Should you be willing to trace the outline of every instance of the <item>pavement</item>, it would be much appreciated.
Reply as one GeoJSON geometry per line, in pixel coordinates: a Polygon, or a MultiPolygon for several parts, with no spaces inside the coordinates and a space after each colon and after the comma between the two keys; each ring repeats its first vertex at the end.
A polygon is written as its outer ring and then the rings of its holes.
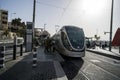
{"type": "MultiPolygon", "coordinates": [[[[69,70],[70,71],[71,67],[73,67],[73,70],[75,69],[76,71],[71,71],[74,72],[74,73],[79,70],[77,69],[81,69],[80,68],[80,64],[76,64],[79,66],[79,68],[75,68],[74,69],[74,65],[68,65],[70,64],[68,60],[67,64],[68,63],[67,65],[65,60],[64,62],[63,56],[62,58],[57,52],[52,53],[54,52],[44,53],[44,48],[42,47],[38,47],[37,52],[37,64],[36,68],[34,68],[32,67],[33,63],[33,53],[31,52],[27,52],[23,54],[24,55],[16,58],[18,59],[10,61],[9,61],[5,63],[5,67],[1,69],[0,70],[0,80],[68,80],[68,78],[72,79],[73,78],[72,75],[66,76],[69,70]]],[[[96,49],[87,49],[87,51],[94,52],[94,53],[109,57],[120,60],[120,56],[118,52],[118,54],[111,52],[107,51],[109,50],[104,50],[100,48],[97,47],[96,49]]],[[[90,80],[88,79],[81,79],[84,80],[90,80]]],[[[82,66],[82,60],[80,60],[82,66]]],[[[79,79],[77,78],[75,79],[73,80],[75,80],[79,79]]],[[[90,69],[90,71],[92,67],[93,68],[92,66],[90,69]]],[[[89,67],[87,66],[86,66],[87,68],[89,67]]],[[[85,66],[85,61],[84,64],[85,66]]],[[[76,63],[76,59],[75,62],[76,63]]],[[[85,70],[87,70],[86,68],[85,70]]],[[[81,76],[83,76],[82,74],[81,76]]],[[[93,80],[92,78],[91,80],[93,80]]]]}
{"type": "Polygon", "coordinates": [[[88,49],[86,50],[97,54],[98,54],[108,57],[115,59],[120,60],[120,54],[118,49],[112,48],[111,52],[110,50],[109,52],[108,48],[104,49],[97,47],[94,49],[88,49]]]}
{"type": "Polygon", "coordinates": [[[15,60],[10,61],[5,63],[5,67],[1,69],[0,70],[0,80],[67,80],[67,78],[60,64],[60,62],[64,61],[64,60],[57,52],[51,53],[53,52],[49,53],[44,53],[44,48],[40,47],[37,50],[37,65],[34,69],[32,66],[33,62],[33,54],[30,52],[24,53],[24,55],[20,57],[19,57],[15,60]]]}

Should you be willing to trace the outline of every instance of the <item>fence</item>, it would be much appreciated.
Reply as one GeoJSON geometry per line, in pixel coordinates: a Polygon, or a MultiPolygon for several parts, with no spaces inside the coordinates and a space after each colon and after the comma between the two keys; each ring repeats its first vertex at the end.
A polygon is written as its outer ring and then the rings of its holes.
{"type": "Polygon", "coordinates": [[[4,61],[6,62],[10,60],[15,60],[18,56],[22,56],[23,54],[24,51],[25,53],[25,49],[23,44],[19,44],[15,45],[12,43],[2,43],[1,42],[0,47],[5,47],[4,51],[5,53],[4,54],[5,60],[4,61]]]}

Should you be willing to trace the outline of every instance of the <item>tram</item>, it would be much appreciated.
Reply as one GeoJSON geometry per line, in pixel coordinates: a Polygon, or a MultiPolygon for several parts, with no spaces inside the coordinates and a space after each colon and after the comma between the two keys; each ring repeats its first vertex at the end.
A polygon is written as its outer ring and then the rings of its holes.
{"type": "Polygon", "coordinates": [[[84,57],[85,55],[85,37],[83,29],[75,26],[63,26],[56,34],[52,36],[52,38],[55,42],[54,48],[60,53],[66,56],[73,57],[84,57]]]}

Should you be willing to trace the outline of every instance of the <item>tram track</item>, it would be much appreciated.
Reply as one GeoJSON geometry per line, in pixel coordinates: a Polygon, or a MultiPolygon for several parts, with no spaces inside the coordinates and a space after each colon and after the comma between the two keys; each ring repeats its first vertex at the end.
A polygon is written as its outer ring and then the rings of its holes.
{"type": "MultiPolygon", "coordinates": [[[[109,70],[105,69],[108,67],[105,68],[100,66],[101,65],[105,65],[100,63],[100,65],[98,65],[94,62],[92,62],[90,58],[91,58],[93,57],[86,56],[82,59],[83,58],[75,58],[77,59],[73,58],[65,57],[61,56],[63,57],[65,61],[64,64],[66,64],[66,69],[67,67],[67,66],[71,66],[71,65],[75,67],[71,67],[71,68],[75,68],[71,70],[77,69],[78,70],[76,74],[76,76],[75,74],[73,78],[72,76],[72,80],[116,80],[120,80],[119,74],[115,73],[117,74],[115,74],[109,71],[111,70],[107,69],[109,70]],[[69,65],[67,65],[68,63],[69,65]]],[[[71,78],[69,76],[69,72],[65,72],[68,71],[64,69],[65,67],[64,68],[62,64],[61,64],[63,69],[66,74],[66,75],[68,78],[68,80],[71,80],[71,78]]],[[[98,61],[100,60],[96,58],[98,57],[93,56],[96,57],[92,59],[98,61]]],[[[105,62],[105,63],[109,64],[106,62],[105,62]]],[[[68,70],[70,69],[69,67],[68,70]]]]}
{"type": "Polygon", "coordinates": [[[62,56],[64,58],[64,62],[61,63],[61,65],[68,79],[69,80],[90,80],[87,76],[81,69],[82,66],[84,62],[83,61],[81,58],[73,58],[62,56]],[[75,65],[74,61],[75,63],[76,61],[79,65],[80,66],[75,65]]]}
{"type": "Polygon", "coordinates": [[[116,79],[110,79],[113,80],[120,80],[120,77],[119,77],[108,71],[99,66],[92,62],[86,59],[84,60],[90,63],[92,63],[90,64],[96,67],[102,71],[103,72],[109,75],[110,76],[112,76],[116,79]]]}
{"type": "Polygon", "coordinates": [[[84,60],[87,61],[88,61],[96,65],[109,72],[119,77],[120,77],[120,64],[119,63],[115,63],[114,60],[115,59],[111,59],[106,57],[102,57],[98,55],[98,57],[96,54],[94,55],[87,54],[85,58],[84,56],[84,60]]]}

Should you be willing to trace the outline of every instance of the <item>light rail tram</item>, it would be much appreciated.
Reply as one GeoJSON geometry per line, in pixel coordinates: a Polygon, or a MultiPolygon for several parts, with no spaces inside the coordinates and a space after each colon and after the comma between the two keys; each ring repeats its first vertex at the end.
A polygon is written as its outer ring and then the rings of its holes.
{"type": "Polygon", "coordinates": [[[60,53],[66,56],[73,57],[84,57],[85,55],[85,38],[83,29],[75,26],[63,26],[56,34],[52,36],[52,38],[55,42],[54,48],[60,53]]]}

